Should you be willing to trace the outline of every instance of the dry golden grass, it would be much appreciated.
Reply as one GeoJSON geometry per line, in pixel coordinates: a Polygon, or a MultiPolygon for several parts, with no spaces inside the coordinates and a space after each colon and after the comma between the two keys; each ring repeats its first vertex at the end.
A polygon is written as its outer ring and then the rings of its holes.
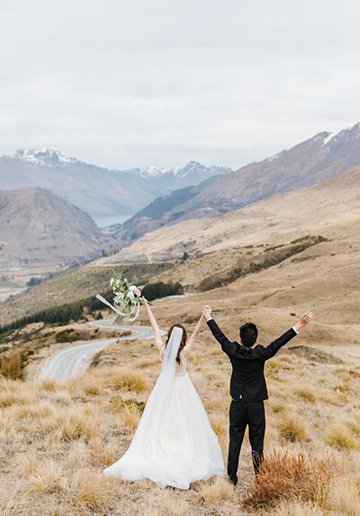
{"type": "Polygon", "coordinates": [[[208,505],[211,505],[220,501],[227,500],[234,495],[234,486],[226,479],[220,477],[216,477],[213,481],[203,485],[200,491],[205,503],[208,505]]]}
{"type": "Polygon", "coordinates": [[[119,454],[118,445],[114,442],[110,442],[106,444],[98,437],[96,437],[89,442],[89,446],[91,449],[91,454],[94,459],[100,463],[105,466],[109,466],[118,460],[119,454]]]}
{"type": "Polygon", "coordinates": [[[311,403],[315,403],[317,398],[315,390],[312,386],[305,384],[304,385],[300,385],[295,388],[293,392],[300,398],[311,403]]]}
{"type": "Polygon", "coordinates": [[[3,408],[8,407],[14,404],[21,404],[26,405],[32,403],[34,399],[34,390],[32,387],[24,388],[23,383],[18,381],[12,380],[7,380],[3,379],[5,380],[0,381],[0,408],[3,407],[3,408]]]}
{"type": "Polygon", "coordinates": [[[354,433],[342,423],[336,423],[329,427],[325,434],[325,438],[326,442],[332,446],[342,449],[350,450],[357,448],[357,442],[354,437],[354,433]]]}
{"type": "Polygon", "coordinates": [[[116,390],[120,390],[129,391],[133,392],[140,393],[146,390],[148,386],[148,384],[142,373],[138,369],[124,368],[126,367],[121,368],[117,367],[118,368],[112,368],[108,371],[99,370],[98,374],[104,374],[104,378],[102,378],[103,386],[116,390]]]}
{"type": "Polygon", "coordinates": [[[57,381],[50,379],[46,379],[48,380],[43,380],[41,383],[42,388],[47,391],[55,392],[59,389],[59,385],[57,381]]]}
{"type": "MultiPolygon", "coordinates": [[[[38,384],[0,379],[0,486],[7,486],[0,489],[0,514],[35,516],[157,516],[180,515],[201,516],[238,514],[244,516],[250,508],[240,509],[238,500],[251,488],[254,479],[247,436],[240,456],[239,483],[235,489],[223,478],[194,483],[189,491],[180,491],[169,488],[162,490],[149,481],[130,482],[103,477],[102,470],[119,459],[129,446],[144,407],[161,367],[157,352],[152,346],[139,342],[128,342],[116,351],[114,365],[105,366],[100,357],[98,366],[77,378],[65,383],[45,382],[38,384]]],[[[335,365],[311,362],[311,385],[317,398],[315,404],[296,393],[301,383],[294,383],[299,371],[309,369],[305,357],[298,361],[292,356],[276,357],[277,363],[268,369],[275,374],[268,381],[270,400],[267,404],[267,430],[266,447],[275,446],[291,453],[307,452],[320,459],[324,449],[332,453],[339,464],[345,451],[346,457],[340,477],[334,476],[334,488],[328,496],[328,506],[317,507],[305,495],[302,499],[279,501],[274,515],[283,516],[354,516],[355,490],[360,484],[354,482],[359,455],[357,449],[336,448],[324,440],[324,428],[331,428],[331,421],[338,420],[358,443],[359,435],[356,431],[360,406],[353,412],[341,397],[348,394],[335,389],[343,372],[334,375],[335,365]],[[325,399],[324,394],[331,395],[331,404],[325,399]],[[344,490],[344,483],[352,487],[344,490]]],[[[227,452],[230,367],[226,356],[216,348],[210,348],[209,335],[204,333],[188,365],[189,374],[203,401],[226,458],[227,452]]],[[[357,391],[359,379],[350,373],[347,392],[357,391]]],[[[270,515],[272,508],[264,509],[250,509],[260,516],[270,515]]]]}
{"type": "Polygon", "coordinates": [[[40,492],[50,485],[56,483],[61,479],[62,475],[62,466],[53,460],[50,460],[34,466],[29,469],[33,472],[28,472],[27,475],[28,486],[30,490],[40,492]]]}
{"type": "Polygon", "coordinates": [[[298,499],[315,503],[321,506],[325,503],[329,489],[332,485],[333,479],[336,473],[334,462],[329,459],[324,460],[318,459],[314,456],[308,453],[302,452],[291,455],[287,452],[275,452],[265,458],[261,467],[260,472],[255,479],[254,486],[247,495],[242,498],[241,503],[243,507],[255,508],[274,507],[280,500],[291,500],[298,499]]]}
{"type": "Polygon", "coordinates": [[[311,503],[298,501],[290,502],[286,501],[279,504],[280,505],[270,512],[265,512],[269,516],[324,516],[324,513],[320,507],[311,503]]]}
{"type": "Polygon", "coordinates": [[[79,467],[85,467],[89,461],[90,455],[88,447],[84,441],[79,441],[79,440],[71,443],[68,454],[67,462],[69,467],[75,469],[79,467]]]}
{"type": "Polygon", "coordinates": [[[281,412],[279,416],[279,421],[278,425],[279,435],[285,439],[292,442],[299,440],[303,440],[307,438],[307,434],[308,434],[305,422],[298,415],[291,412],[281,412]]]}
{"type": "Polygon", "coordinates": [[[55,416],[47,417],[42,420],[42,428],[44,432],[52,432],[57,439],[65,441],[70,441],[81,438],[88,440],[97,434],[101,429],[101,419],[96,412],[97,412],[96,407],[84,407],[80,405],[76,406],[75,403],[73,406],[60,408],[57,412],[55,416]]]}
{"type": "Polygon", "coordinates": [[[112,506],[114,502],[113,498],[114,494],[113,483],[106,480],[106,479],[100,470],[78,469],[73,476],[71,483],[71,488],[74,493],[74,499],[78,502],[87,506],[92,509],[105,509],[112,506]]]}
{"type": "Polygon", "coordinates": [[[329,497],[326,502],[326,508],[333,511],[340,516],[359,516],[360,508],[360,484],[355,481],[354,476],[352,479],[343,477],[329,494],[329,497]]]}

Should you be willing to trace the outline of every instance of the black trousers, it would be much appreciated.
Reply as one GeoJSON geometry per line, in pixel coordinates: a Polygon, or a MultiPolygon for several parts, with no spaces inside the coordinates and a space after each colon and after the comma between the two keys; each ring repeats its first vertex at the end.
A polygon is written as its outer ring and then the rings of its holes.
{"type": "Polygon", "coordinates": [[[249,436],[252,452],[253,465],[256,475],[263,459],[263,452],[265,428],[265,413],[263,401],[259,402],[244,403],[236,401],[232,401],[230,408],[230,437],[228,459],[228,476],[235,484],[237,481],[237,472],[240,452],[246,427],[249,426],[249,436]]]}

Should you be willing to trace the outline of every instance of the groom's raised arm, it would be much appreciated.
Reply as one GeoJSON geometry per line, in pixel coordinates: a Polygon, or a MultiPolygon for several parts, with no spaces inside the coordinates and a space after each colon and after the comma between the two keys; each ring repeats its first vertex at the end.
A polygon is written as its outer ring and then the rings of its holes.
{"type": "Polygon", "coordinates": [[[205,306],[203,310],[203,314],[210,329],[212,333],[215,338],[220,344],[224,352],[229,355],[231,352],[234,345],[225,335],[221,330],[215,321],[211,316],[212,309],[208,306],[205,306]]]}
{"type": "Polygon", "coordinates": [[[294,337],[296,336],[302,327],[306,325],[311,321],[312,317],[312,312],[305,312],[300,318],[298,322],[294,327],[290,329],[281,336],[266,347],[260,346],[256,346],[255,350],[260,356],[262,360],[267,360],[273,357],[279,350],[282,347],[294,337]]]}

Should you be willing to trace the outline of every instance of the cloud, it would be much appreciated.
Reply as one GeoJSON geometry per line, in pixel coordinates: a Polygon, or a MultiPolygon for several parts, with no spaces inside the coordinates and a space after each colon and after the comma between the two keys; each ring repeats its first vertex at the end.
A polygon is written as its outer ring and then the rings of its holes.
{"type": "Polygon", "coordinates": [[[358,30],[360,5],[350,0],[341,4],[332,0],[275,1],[259,0],[255,2],[204,0],[189,1],[137,0],[130,2],[110,0],[40,1],[13,0],[0,14],[0,45],[8,50],[2,53],[0,65],[0,107],[1,153],[11,153],[18,147],[54,146],[80,159],[108,167],[125,168],[153,164],[163,166],[182,165],[191,159],[237,168],[248,162],[266,157],[324,130],[337,130],[359,120],[360,69],[359,64],[360,37],[358,30]]]}

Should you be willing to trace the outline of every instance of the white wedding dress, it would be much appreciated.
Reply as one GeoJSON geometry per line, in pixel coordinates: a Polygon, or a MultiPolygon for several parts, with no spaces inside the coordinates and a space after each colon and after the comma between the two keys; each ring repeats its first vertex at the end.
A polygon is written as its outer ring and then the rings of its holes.
{"type": "Polygon", "coordinates": [[[176,370],[176,363],[169,366],[169,357],[165,356],[162,371],[154,388],[148,399],[142,418],[129,448],[119,461],[104,470],[105,476],[114,476],[133,481],[143,478],[147,478],[157,483],[160,487],[171,486],[181,489],[188,489],[190,483],[201,479],[206,480],[215,475],[224,475],[224,466],[222,454],[216,434],[212,429],[207,415],[202,403],[186,371],[186,361],[182,360],[181,367],[176,370]],[[168,362],[168,367],[164,367],[164,362],[168,362]]]}

